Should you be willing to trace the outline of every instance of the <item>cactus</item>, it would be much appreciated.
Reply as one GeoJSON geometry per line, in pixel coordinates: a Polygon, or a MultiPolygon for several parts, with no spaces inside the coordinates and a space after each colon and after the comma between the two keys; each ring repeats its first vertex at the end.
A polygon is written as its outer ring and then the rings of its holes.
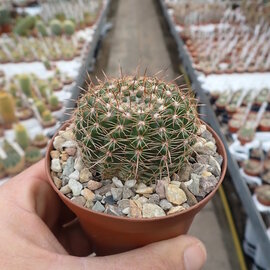
{"type": "Polygon", "coordinates": [[[11,95],[15,98],[17,94],[17,88],[16,84],[12,82],[13,83],[10,83],[9,87],[9,91],[11,95]]]}
{"type": "Polygon", "coordinates": [[[43,101],[37,100],[35,103],[35,105],[40,115],[42,116],[44,112],[46,109],[46,107],[43,101]]]}
{"type": "Polygon", "coordinates": [[[51,70],[52,68],[51,62],[46,58],[45,57],[42,61],[44,66],[47,70],[51,70]]]}
{"type": "Polygon", "coordinates": [[[42,120],[45,122],[51,122],[53,119],[53,117],[50,111],[49,110],[45,110],[42,114],[42,120]]]}
{"type": "Polygon", "coordinates": [[[48,141],[48,137],[47,137],[41,133],[42,134],[37,134],[34,138],[32,142],[33,146],[40,148],[44,148],[47,145],[48,141]]]}
{"type": "Polygon", "coordinates": [[[6,25],[10,24],[11,20],[10,11],[7,9],[3,7],[1,8],[0,9],[0,27],[6,25]]]}
{"type": "Polygon", "coordinates": [[[49,100],[50,107],[53,109],[51,110],[56,109],[59,107],[59,101],[57,97],[58,96],[52,95],[49,100]]]}
{"type": "Polygon", "coordinates": [[[26,129],[22,124],[17,124],[15,127],[15,136],[16,140],[18,143],[22,148],[22,149],[26,149],[29,145],[30,144],[30,140],[26,129]]]}
{"type": "Polygon", "coordinates": [[[56,36],[60,36],[62,33],[62,26],[60,21],[56,19],[55,19],[51,21],[50,24],[51,33],[56,36]]]}
{"type": "Polygon", "coordinates": [[[19,35],[24,36],[28,34],[29,30],[31,30],[35,25],[35,17],[29,16],[26,17],[21,19],[16,25],[14,29],[14,32],[19,35]]]}
{"type": "Polygon", "coordinates": [[[10,125],[15,122],[17,121],[17,119],[15,113],[15,103],[13,98],[9,93],[2,91],[0,91],[0,115],[5,125],[10,125]]]}
{"type": "Polygon", "coordinates": [[[117,176],[124,180],[126,179],[135,178],[145,182],[150,182],[165,176],[170,176],[181,169],[193,152],[192,147],[197,140],[197,133],[199,122],[196,110],[197,103],[190,92],[181,90],[177,85],[166,83],[156,78],[145,77],[137,79],[129,77],[124,77],[120,79],[108,81],[95,87],[90,86],[78,102],[78,106],[73,116],[74,122],[73,132],[81,149],[85,165],[95,169],[101,174],[103,178],[117,176]]]}
{"type": "Polygon", "coordinates": [[[69,20],[65,20],[63,24],[63,29],[65,34],[69,36],[70,36],[74,33],[75,29],[74,23],[73,22],[69,20]]]}
{"type": "Polygon", "coordinates": [[[36,27],[38,31],[43,37],[48,36],[47,30],[43,22],[41,21],[37,21],[36,23],[36,27]]]}
{"type": "Polygon", "coordinates": [[[31,164],[35,163],[41,159],[42,157],[40,150],[36,147],[33,147],[32,146],[28,147],[25,151],[25,156],[26,162],[27,162],[31,164]]]}
{"type": "Polygon", "coordinates": [[[25,74],[23,74],[19,76],[19,82],[22,92],[29,98],[33,97],[32,96],[31,81],[29,76],[25,74]]]}
{"type": "Polygon", "coordinates": [[[24,167],[24,158],[20,156],[18,152],[16,152],[9,142],[6,140],[4,140],[3,147],[4,151],[6,152],[7,156],[3,161],[3,164],[6,172],[10,175],[14,175],[20,172],[21,172],[24,167]]]}

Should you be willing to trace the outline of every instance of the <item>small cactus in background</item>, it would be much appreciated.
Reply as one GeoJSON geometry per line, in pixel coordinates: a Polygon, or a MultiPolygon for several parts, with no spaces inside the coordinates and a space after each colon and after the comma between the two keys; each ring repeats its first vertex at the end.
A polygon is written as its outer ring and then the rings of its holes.
{"type": "Polygon", "coordinates": [[[57,97],[58,96],[52,95],[49,100],[49,103],[52,110],[58,109],[60,104],[59,105],[59,101],[57,97]]]}
{"type": "Polygon", "coordinates": [[[9,87],[9,91],[11,95],[15,98],[17,95],[17,87],[15,83],[13,82],[11,83],[10,83],[9,87]]]}
{"type": "Polygon", "coordinates": [[[41,159],[42,157],[42,155],[40,151],[37,147],[33,147],[32,146],[28,147],[25,151],[25,159],[28,164],[29,162],[29,165],[31,165],[35,163],[41,159]]]}
{"type": "Polygon", "coordinates": [[[16,122],[17,120],[15,113],[15,103],[13,97],[8,93],[4,91],[0,91],[0,115],[4,124],[5,125],[9,126],[16,122]]]}
{"type": "Polygon", "coordinates": [[[42,114],[42,120],[45,122],[49,122],[53,121],[53,117],[50,111],[49,110],[45,110],[42,114]]]}
{"type": "Polygon", "coordinates": [[[52,20],[50,23],[50,27],[52,34],[56,36],[60,36],[62,33],[62,26],[60,21],[56,19],[52,20]]]}
{"type": "Polygon", "coordinates": [[[17,143],[23,148],[21,149],[25,149],[29,146],[30,142],[30,139],[27,132],[26,128],[21,124],[17,124],[15,127],[15,136],[17,143]]]}
{"type": "Polygon", "coordinates": [[[34,138],[32,142],[33,146],[40,148],[44,148],[47,144],[48,143],[48,139],[45,135],[41,134],[37,134],[34,138]]]}
{"type": "Polygon", "coordinates": [[[37,100],[35,103],[35,105],[40,115],[42,116],[44,112],[46,109],[46,107],[43,101],[37,100]]]}
{"type": "Polygon", "coordinates": [[[46,58],[45,57],[42,61],[44,66],[47,70],[51,70],[52,68],[51,62],[46,58]]]}
{"type": "Polygon", "coordinates": [[[184,91],[174,84],[164,82],[156,78],[143,77],[138,79],[134,79],[130,77],[126,77],[116,80],[111,80],[95,87],[90,86],[88,90],[78,102],[78,106],[74,114],[74,126],[73,130],[77,141],[82,151],[84,163],[88,166],[97,170],[106,179],[115,176],[125,179],[135,178],[145,182],[150,182],[161,177],[170,176],[181,169],[193,152],[192,147],[197,140],[197,133],[199,122],[196,109],[197,103],[190,92],[184,91]]]}
{"type": "Polygon", "coordinates": [[[25,74],[23,74],[19,76],[19,84],[23,93],[27,96],[26,97],[30,98],[32,97],[31,80],[29,76],[25,74]]]}
{"type": "Polygon", "coordinates": [[[48,36],[47,30],[45,24],[41,21],[37,21],[36,23],[36,27],[38,31],[43,37],[48,36]]]}
{"type": "Polygon", "coordinates": [[[63,29],[65,34],[69,36],[71,36],[75,31],[75,26],[73,22],[69,20],[65,20],[63,24],[63,29]]]}
{"type": "Polygon", "coordinates": [[[23,36],[27,35],[30,30],[34,28],[35,24],[35,17],[29,16],[27,16],[27,17],[20,19],[16,25],[14,29],[14,32],[19,35],[23,36]]]}

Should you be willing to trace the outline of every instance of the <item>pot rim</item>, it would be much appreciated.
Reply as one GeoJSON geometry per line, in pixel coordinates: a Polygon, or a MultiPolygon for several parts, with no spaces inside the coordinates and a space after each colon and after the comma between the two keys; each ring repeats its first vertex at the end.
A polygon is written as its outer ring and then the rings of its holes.
{"type": "Polygon", "coordinates": [[[50,153],[53,147],[54,138],[58,135],[59,131],[64,129],[70,124],[70,120],[66,121],[58,130],[50,141],[46,152],[45,161],[45,166],[46,174],[50,184],[56,192],[61,199],[67,204],[71,204],[76,207],[89,213],[90,214],[120,221],[124,221],[129,223],[161,221],[166,219],[172,219],[178,215],[182,215],[200,208],[200,206],[206,204],[214,195],[220,186],[224,179],[227,169],[227,154],[224,145],[222,141],[215,131],[206,123],[202,120],[200,120],[202,124],[206,125],[207,129],[214,137],[216,141],[216,145],[219,144],[221,151],[217,152],[223,157],[223,162],[222,162],[220,179],[214,189],[208,194],[200,201],[194,205],[185,210],[168,215],[160,217],[150,218],[135,218],[129,217],[115,216],[100,212],[94,211],[83,206],[74,203],[67,197],[62,193],[60,191],[55,185],[52,179],[50,172],[51,172],[50,168],[51,160],[50,153]]]}

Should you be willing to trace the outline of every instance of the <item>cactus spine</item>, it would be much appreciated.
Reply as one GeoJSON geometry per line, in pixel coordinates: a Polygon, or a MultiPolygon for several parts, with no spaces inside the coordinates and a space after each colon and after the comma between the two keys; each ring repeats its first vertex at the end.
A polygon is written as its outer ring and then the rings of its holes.
{"type": "Polygon", "coordinates": [[[23,148],[21,149],[26,149],[29,145],[30,144],[30,140],[26,129],[23,125],[19,124],[18,123],[15,127],[15,136],[16,140],[21,147],[23,148]]]}
{"type": "Polygon", "coordinates": [[[0,91],[0,115],[5,125],[10,125],[15,122],[17,121],[17,119],[15,113],[15,104],[13,99],[11,95],[6,92],[2,91],[0,91]]]}
{"type": "Polygon", "coordinates": [[[73,130],[77,141],[82,151],[84,161],[86,165],[97,170],[104,178],[117,176],[123,179],[135,178],[145,182],[150,182],[161,177],[169,176],[178,171],[189,158],[193,152],[192,147],[196,141],[199,122],[196,109],[197,103],[190,92],[184,91],[172,83],[166,83],[156,78],[143,77],[138,79],[134,79],[130,77],[125,77],[117,80],[111,80],[94,87],[90,86],[88,90],[78,102],[78,106],[74,114],[74,126],[73,130]]]}

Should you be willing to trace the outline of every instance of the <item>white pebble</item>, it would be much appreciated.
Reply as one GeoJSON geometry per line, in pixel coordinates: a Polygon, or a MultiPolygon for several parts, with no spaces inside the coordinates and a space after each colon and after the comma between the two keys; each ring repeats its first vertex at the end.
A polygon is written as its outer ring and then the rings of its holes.
{"type": "Polygon", "coordinates": [[[51,170],[55,172],[62,172],[62,169],[61,164],[59,159],[52,159],[51,162],[51,170]]]}
{"type": "Polygon", "coordinates": [[[112,180],[112,181],[115,185],[115,186],[119,188],[123,187],[123,183],[121,182],[122,181],[117,178],[118,177],[113,177],[112,180]]]}
{"type": "Polygon", "coordinates": [[[70,179],[68,183],[68,185],[70,188],[73,194],[73,196],[79,196],[81,193],[81,191],[83,187],[81,183],[73,179],[70,179]]]}
{"type": "Polygon", "coordinates": [[[79,180],[79,175],[80,177],[79,173],[80,172],[76,170],[70,174],[69,177],[70,179],[79,180]]]}

